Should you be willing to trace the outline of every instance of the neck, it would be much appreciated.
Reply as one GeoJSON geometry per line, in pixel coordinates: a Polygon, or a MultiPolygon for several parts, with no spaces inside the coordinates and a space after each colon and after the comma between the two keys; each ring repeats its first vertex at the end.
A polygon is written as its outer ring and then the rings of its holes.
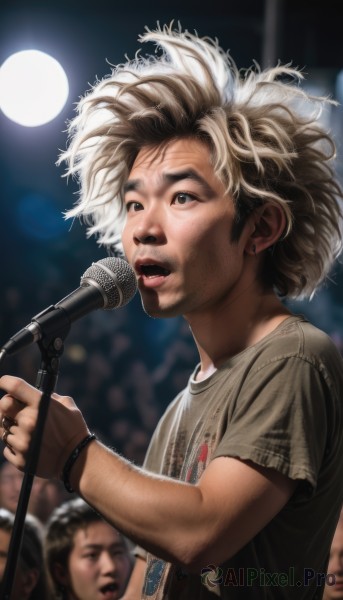
{"type": "Polygon", "coordinates": [[[199,314],[185,315],[188,321],[199,352],[200,360],[200,369],[197,378],[199,380],[206,378],[231,357],[239,353],[258,342],[271,332],[284,320],[291,314],[272,291],[253,290],[249,287],[235,298],[222,303],[213,310],[199,314]]]}

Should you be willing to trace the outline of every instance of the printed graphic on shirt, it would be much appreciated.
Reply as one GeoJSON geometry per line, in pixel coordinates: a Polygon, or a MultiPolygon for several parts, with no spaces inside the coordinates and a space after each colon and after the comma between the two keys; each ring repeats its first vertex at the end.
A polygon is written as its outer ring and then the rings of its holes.
{"type": "Polygon", "coordinates": [[[160,583],[162,579],[163,573],[166,569],[167,564],[163,560],[152,558],[149,563],[147,567],[143,592],[147,598],[156,597],[156,593],[158,590],[160,583]]]}
{"type": "MultiPolygon", "coordinates": [[[[219,434],[218,423],[222,420],[218,419],[218,411],[214,411],[208,423],[198,422],[191,437],[183,430],[178,433],[177,443],[173,440],[168,447],[165,457],[165,468],[163,474],[194,484],[198,481],[208,464],[219,441],[219,434]],[[216,429],[213,428],[213,423],[216,423],[216,429]],[[186,447],[186,439],[188,442],[186,447]]],[[[165,590],[171,591],[171,597],[175,597],[176,587],[178,590],[178,597],[182,599],[182,591],[186,586],[188,577],[187,573],[179,569],[174,569],[171,564],[149,555],[147,567],[143,598],[147,600],[159,600],[163,597],[169,597],[165,590]]]]}

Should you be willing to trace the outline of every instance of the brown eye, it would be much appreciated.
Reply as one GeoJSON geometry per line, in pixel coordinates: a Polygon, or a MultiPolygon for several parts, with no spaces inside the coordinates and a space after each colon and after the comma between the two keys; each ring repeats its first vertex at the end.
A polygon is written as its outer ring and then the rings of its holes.
{"type": "Polygon", "coordinates": [[[143,209],[143,205],[138,202],[134,201],[130,202],[129,201],[126,205],[126,211],[129,212],[136,212],[143,209]]]}
{"type": "Polygon", "coordinates": [[[183,205],[188,203],[191,201],[195,200],[195,197],[192,195],[188,193],[184,192],[179,192],[174,196],[173,201],[174,204],[183,205]]]}

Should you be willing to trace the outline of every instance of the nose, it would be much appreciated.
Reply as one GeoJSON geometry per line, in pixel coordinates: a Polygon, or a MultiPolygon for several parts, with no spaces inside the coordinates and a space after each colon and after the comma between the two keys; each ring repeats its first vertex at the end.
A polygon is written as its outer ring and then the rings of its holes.
{"type": "Polygon", "coordinates": [[[331,558],[330,559],[330,567],[332,572],[341,576],[343,575],[343,555],[337,553],[331,558]]]}
{"type": "Polygon", "coordinates": [[[141,210],[136,218],[136,221],[133,232],[133,237],[136,244],[157,245],[164,244],[166,241],[165,229],[164,228],[162,211],[157,208],[155,204],[148,209],[141,210]]]}
{"type": "Polygon", "coordinates": [[[114,557],[112,556],[110,552],[105,552],[105,550],[102,554],[101,559],[101,570],[104,575],[109,574],[113,575],[116,572],[117,568],[116,561],[114,557]]]}

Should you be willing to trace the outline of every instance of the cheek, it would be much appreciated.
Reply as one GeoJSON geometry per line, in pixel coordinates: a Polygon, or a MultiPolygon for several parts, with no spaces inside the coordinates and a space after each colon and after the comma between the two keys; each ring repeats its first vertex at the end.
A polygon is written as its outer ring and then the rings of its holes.
{"type": "MultiPolygon", "coordinates": [[[[201,242],[211,242],[211,245],[219,243],[229,245],[230,241],[230,233],[231,221],[226,213],[224,214],[212,214],[208,215],[204,214],[194,222],[190,222],[188,235],[201,242]]],[[[187,236],[187,231],[182,232],[187,236]]]]}
{"type": "Polygon", "coordinates": [[[210,265],[214,263],[227,262],[226,257],[232,253],[229,234],[225,224],[222,226],[217,222],[212,224],[208,223],[195,224],[186,231],[180,234],[181,243],[187,244],[188,250],[186,255],[188,259],[201,261],[204,264],[210,265]]]}
{"type": "Polygon", "coordinates": [[[69,571],[71,584],[73,589],[81,589],[91,582],[94,577],[94,565],[88,561],[86,561],[79,559],[74,559],[69,562],[69,571]]]}
{"type": "Polygon", "coordinates": [[[122,229],[121,239],[125,255],[129,261],[130,263],[130,256],[132,245],[132,234],[131,234],[128,226],[124,226],[123,231],[122,229]]]}
{"type": "Polygon", "coordinates": [[[69,585],[66,587],[71,591],[67,598],[84,599],[89,598],[89,593],[95,590],[94,589],[96,579],[93,574],[92,569],[78,569],[77,566],[74,570],[70,571],[69,578],[68,577],[69,585]]]}
{"type": "Polygon", "coordinates": [[[132,567],[129,558],[125,558],[124,560],[119,562],[116,566],[118,570],[122,573],[122,579],[125,583],[128,579],[131,572],[132,567]]]}

